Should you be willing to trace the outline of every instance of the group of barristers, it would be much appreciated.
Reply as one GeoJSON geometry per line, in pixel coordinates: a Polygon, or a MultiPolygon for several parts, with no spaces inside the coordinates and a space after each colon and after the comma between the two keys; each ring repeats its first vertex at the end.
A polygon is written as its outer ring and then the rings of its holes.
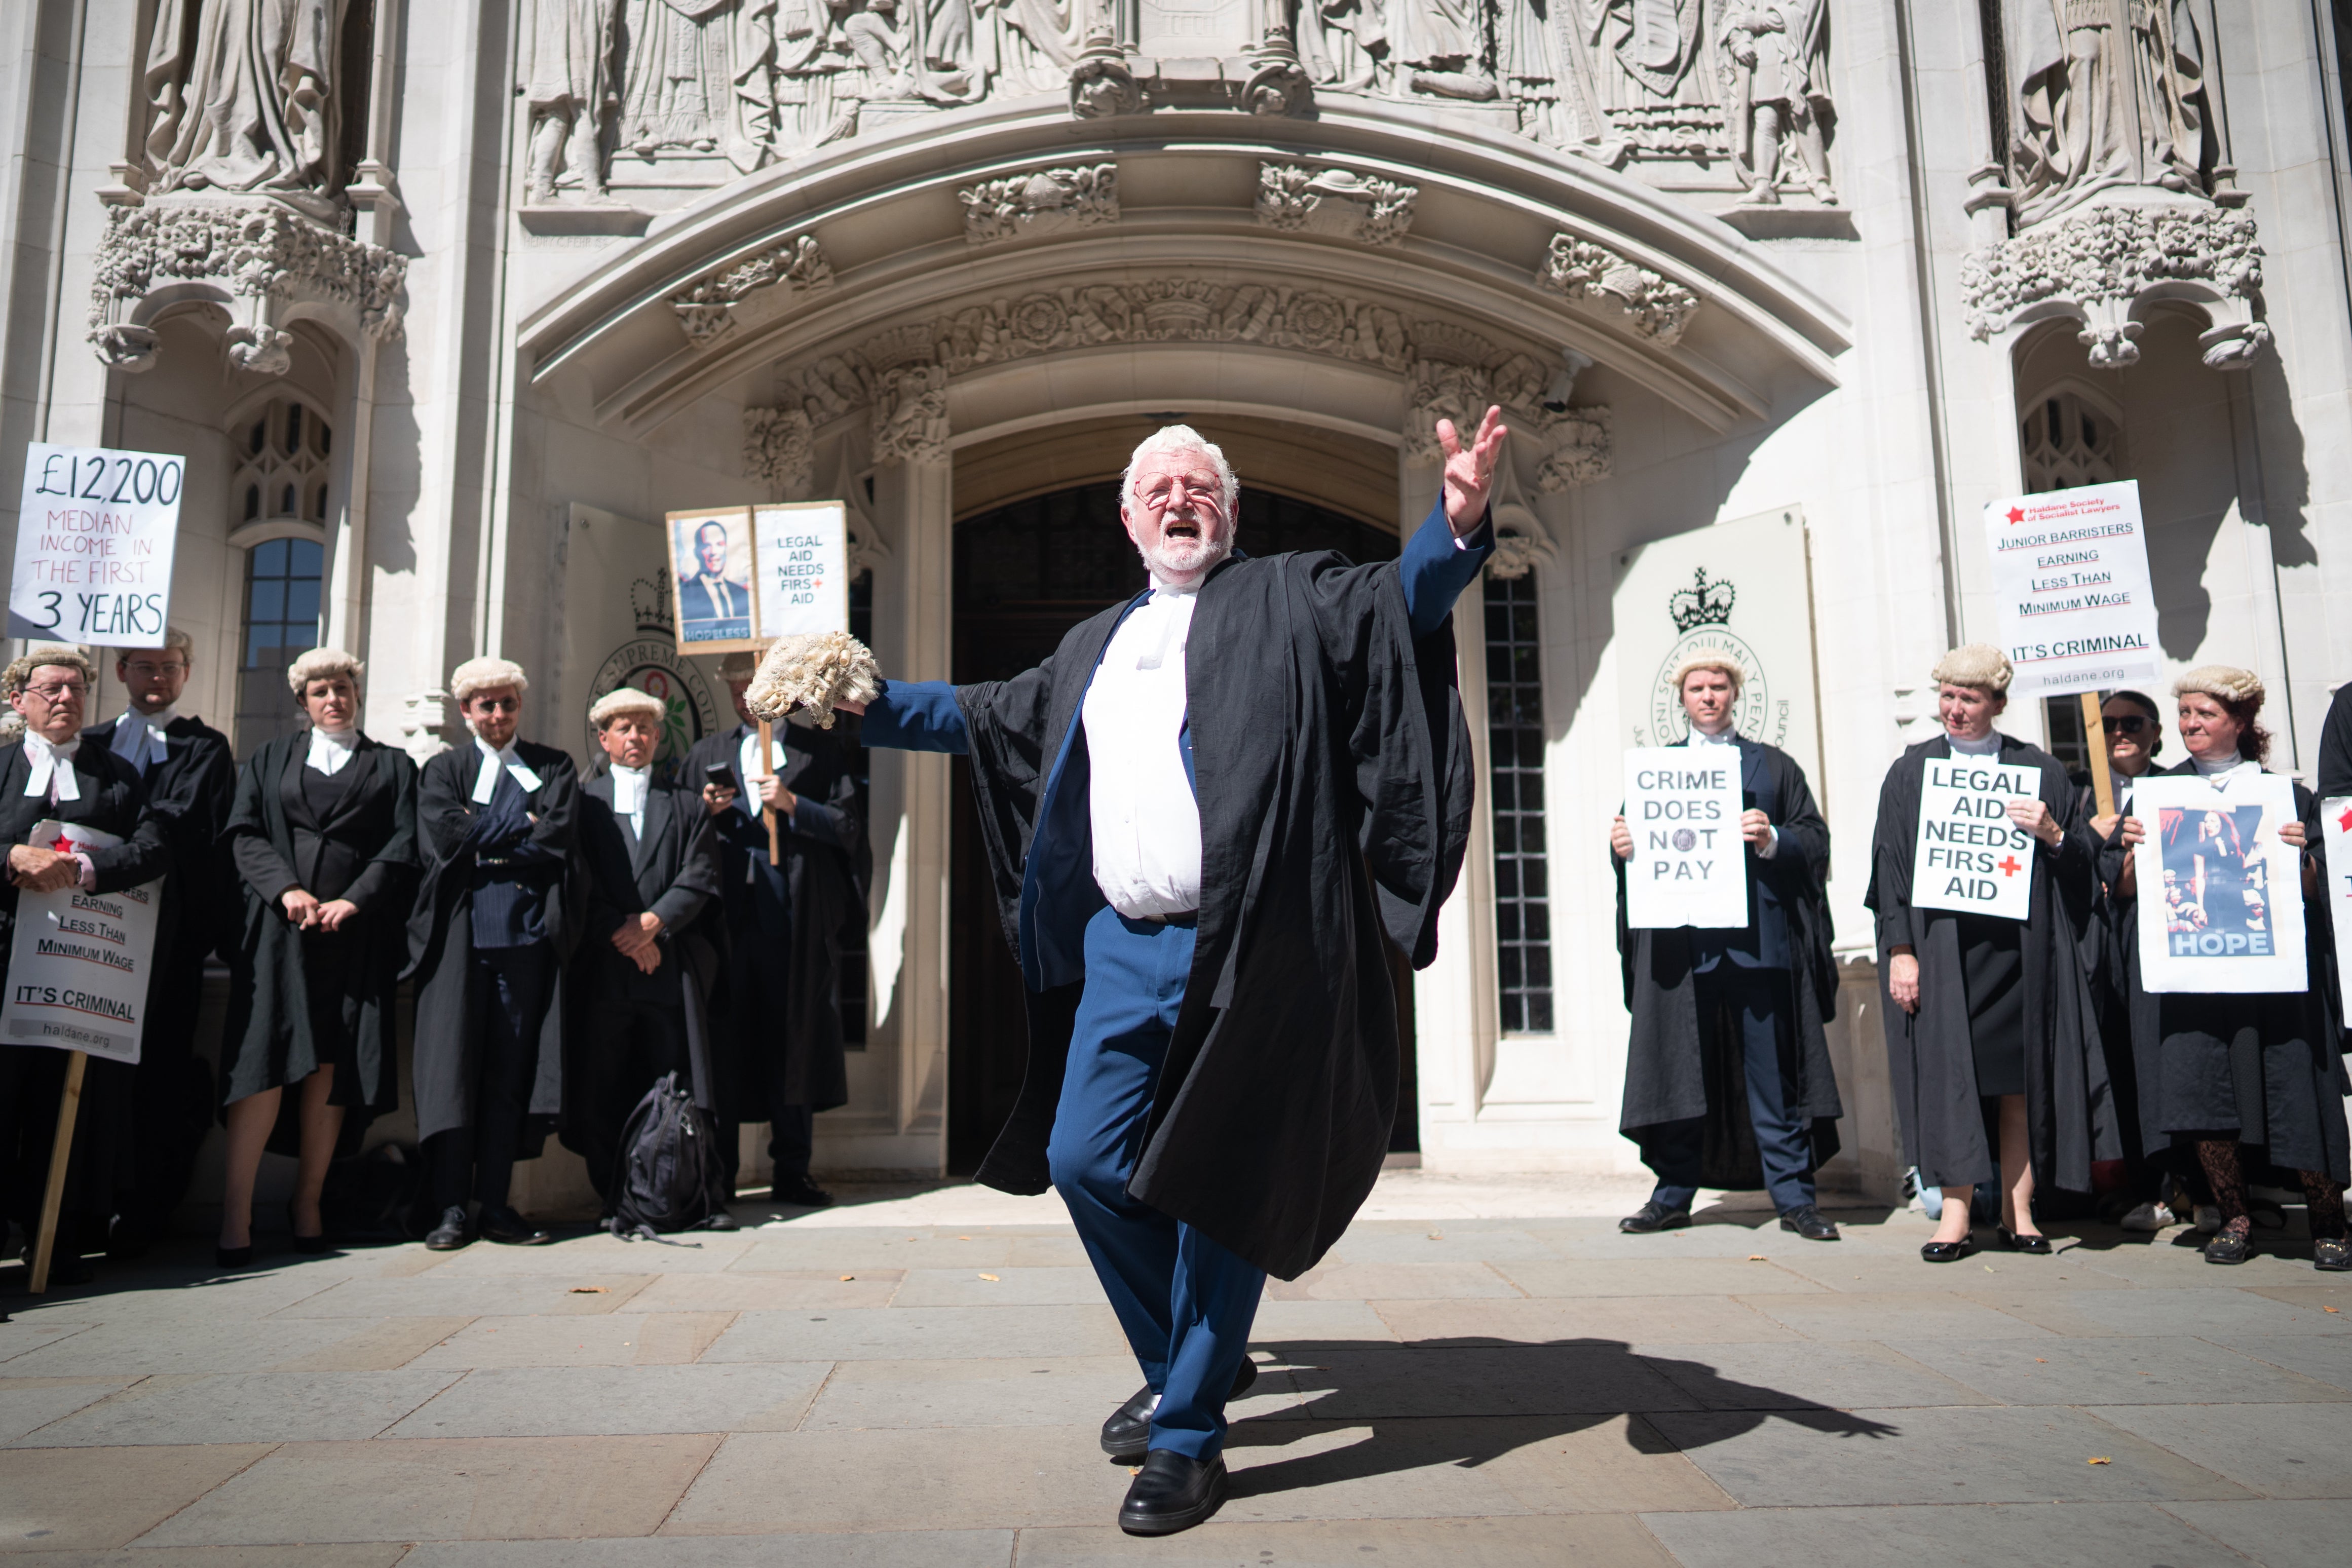
{"type": "MultiPolygon", "coordinates": [[[[2153,1232],[2176,1217],[2197,1222],[2210,1262],[2242,1263],[2254,1243],[2249,1183],[2302,1189],[2317,1269],[2352,1270],[2346,1220],[2347,1078],[2317,821],[2317,799],[2352,793],[2352,685],[2339,692],[2322,737],[2319,794],[2295,785],[2297,817],[2278,836],[2301,852],[2301,885],[2266,892],[2305,902],[2309,984],[2298,992],[2155,994],[2139,973],[2134,849],[2147,834],[2130,809],[2133,781],[2158,769],[2165,715],[2146,694],[2118,691],[2102,708],[2116,809],[2100,815],[2089,787],[2048,754],[1996,729],[2013,672],[1999,649],[1977,643],[1951,650],[1934,670],[1941,734],[1905,750],[1882,788],[1865,905],[1874,914],[1886,1047],[1900,1132],[1937,1228],[1922,1258],[1946,1263],[1969,1254],[1977,1195],[1997,1195],[1999,1245],[2026,1254],[2051,1252],[2033,1209],[2036,1190],[2091,1193],[2095,1163],[2120,1161],[2126,1228],[2153,1232]],[[1926,764],[1958,755],[2039,774],[2039,793],[2008,803],[2008,819],[2033,840],[2031,901],[2023,921],[1924,906],[1915,900],[1913,859],[1926,764]]],[[[1824,1242],[1838,1233],[1815,1205],[1814,1173],[1835,1153],[1841,1105],[1825,1040],[1837,991],[1825,898],[1829,835],[1798,764],[1732,727],[1742,671],[1723,658],[1694,656],[1674,672],[1694,747],[1736,747],[1740,757],[1749,909],[1744,929],[1634,929],[1626,923],[1622,876],[1633,842],[1622,816],[1610,835],[1620,882],[1619,939],[1632,1031],[1622,1125],[1658,1179],[1653,1196],[1620,1228],[1642,1234],[1685,1225],[1698,1187],[1767,1190],[1785,1228],[1824,1242]]],[[[2208,664],[2176,681],[2174,723],[2187,757],[2166,771],[2196,774],[2225,796],[2263,773],[2271,738],[2258,721],[2264,685],[2251,671],[2208,664]]]]}
{"type": "MultiPolygon", "coordinates": [[[[827,731],[781,728],[763,764],[750,720],[698,742],[672,779],[654,768],[666,718],[660,699],[624,687],[592,710],[599,751],[584,777],[566,751],[519,738],[530,685],[522,668],[499,658],[468,660],[449,681],[472,741],[418,766],[360,728],[362,665],[341,650],[311,649],[289,667],[290,695],[308,723],[236,765],[226,737],[177,708],[191,669],[189,639],[174,631],[164,648],[121,651],[114,665],[130,704],[114,720],[83,727],[96,671],[77,649],[36,648],[0,675],[24,734],[0,749],[0,831],[11,846],[0,903],[0,966],[5,967],[20,893],[76,885],[100,894],[165,879],[140,1062],[89,1061],[61,1206],[56,1277],[85,1277],[87,1253],[135,1254],[170,1226],[215,1113],[226,1127],[220,1262],[251,1260],[255,1179],[266,1148],[299,1158],[289,1222],[297,1250],[329,1248],[321,1197],[331,1160],[398,1102],[395,993],[415,982],[414,1085],[430,1247],[549,1239],[509,1202],[513,1166],[556,1132],[609,1200],[628,1113],[667,1073],[713,1113],[730,1158],[741,1124],[769,1124],[776,1198],[810,1207],[831,1201],[809,1178],[814,1114],[847,1099],[835,972],[865,919],[863,788],[849,750],[827,731]],[[204,965],[217,951],[232,974],[216,1078],[194,1048],[204,965]],[[78,855],[25,842],[41,819],[82,822],[121,841],[78,855]]],[[[7,1216],[32,1235],[46,1184],[66,1057],[55,1050],[0,1045],[0,1182],[7,1216]]],[[[738,654],[720,669],[740,711],[753,661],[738,654]]]]}

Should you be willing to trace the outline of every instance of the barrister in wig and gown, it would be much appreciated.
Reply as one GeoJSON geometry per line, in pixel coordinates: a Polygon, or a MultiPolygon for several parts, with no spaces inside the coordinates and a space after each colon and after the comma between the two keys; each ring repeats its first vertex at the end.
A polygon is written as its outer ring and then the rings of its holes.
{"type": "MultiPolygon", "coordinates": [[[[572,998],[563,1142],[583,1156],[600,1197],[612,1202],[625,1124],[647,1090],[670,1072],[707,1109],[714,1103],[706,1000],[718,962],[703,929],[719,885],[715,830],[698,796],[656,775],[653,764],[662,736],[663,703],[649,694],[625,686],[599,698],[590,709],[601,752],[581,790],[580,853],[586,871],[586,901],[567,981],[572,998]]],[[[734,1222],[722,1209],[705,1223],[707,1228],[731,1229],[734,1222]]]]}
{"type": "MultiPolygon", "coordinates": [[[[0,747],[0,846],[5,846],[6,876],[0,887],[0,985],[7,977],[20,894],[77,888],[104,895],[163,878],[171,864],[165,824],[148,809],[141,778],[121,757],[82,739],[81,727],[95,674],[88,658],[73,647],[34,647],[0,672],[0,693],[26,726],[20,737],[0,747]],[[28,840],[32,829],[45,820],[81,824],[122,841],[113,846],[70,852],[28,840]]],[[[91,1277],[81,1254],[104,1247],[119,1178],[133,1166],[132,1068],[92,1055],[88,1061],[52,1257],[52,1280],[71,1284],[91,1277]]],[[[44,1046],[0,1043],[0,1204],[29,1238],[37,1232],[69,1052],[44,1046]]]]}
{"type": "MultiPolygon", "coordinates": [[[[2352,1092],[2342,1053],[2327,903],[2320,894],[2318,798],[2298,782],[2294,787],[2297,820],[2279,826],[2279,839],[2299,851],[2299,873],[2287,884],[2256,888],[2247,873],[2244,844],[2206,853],[2214,865],[2212,883],[2199,892],[2206,925],[2230,928],[2243,923],[2258,901],[2302,900],[2305,915],[2307,985],[2298,991],[2150,994],[2133,966],[2128,1003],[2137,1074],[2138,1120],[2150,1140],[2163,1139],[2201,1171],[2220,1211],[2221,1226],[2204,1249],[2210,1263],[2242,1264],[2253,1249],[2246,1189],[2249,1164],[2293,1172],[2305,1196],[2315,1268],[2329,1271],[2352,1270],[2344,1203],[2348,1170],[2345,1098],[2352,1092]]],[[[2199,775],[2225,799],[2263,774],[2271,737],[2258,721],[2265,687],[2254,673],[2223,664],[2191,669],[2175,683],[2178,730],[2190,756],[2168,773],[2199,775]]],[[[2126,814],[2102,854],[2110,883],[2131,851],[2156,832],[2143,813],[2126,814]]],[[[2203,812],[2179,825],[2204,844],[2235,838],[2235,821],[2220,812],[2203,812]]],[[[2138,920],[2164,918],[2164,905],[2143,900],[2126,934],[2137,945],[2138,920]]],[[[2274,930],[2268,910],[2253,917],[2274,930]]]]}
{"type": "Polygon", "coordinates": [[[2063,767],[2045,752],[1992,727],[2006,705],[2012,668],[1998,648],[1971,643],[1947,653],[1933,673],[1943,734],[1909,747],[1890,768],[1882,789],[1866,905],[1874,912],[1890,1075],[1906,1152],[1927,1183],[1943,1188],[1942,1219],[1921,1256],[1930,1262],[1953,1262],[1972,1249],[1969,1228],[1973,1187],[1996,1182],[2001,1196],[2000,1240],[2010,1250],[2045,1255],[2052,1249],[2032,1213],[2037,1188],[2090,1192],[2092,1162],[2119,1154],[2105,1066],[2080,945],[2092,915],[2096,851],[2063,767]],[[1959,756],[2038,774],[2039,791],[2008,804],[2007,818],[2033,839],[2028,916],[2022,922],[1915,904],[1915,848],[1926,764],[1959,756]]]}
{"type": "Polygon", "coordinates": [[[711,1010],[722,1134],[746,1124],[768,1123],[775,1201],[824,1207],[833,1197],[811,1178],[814,1113],[847,1103],[845,1029],[837,997],[845,953],[865,925],[871,858],[866,833],[866,792],[844,732],[781,723],[773,727],[767,778],[757,768],[758,727],[742,706],[755,662],[740,653],[720,666],[740,722],[697,742],[681,772],[713,821],[720,860],[726,950],[711,1010]],[[776,820],[777,863],[770,863],[767,809],[776,820]],[[729,782],[718,784],[712,770],[724,769],[729,782]]]}
{"type": "Polygon", "coordinates": [[[266,743],[243,766],[226,832],[242,891],[222,1045],[221,1095],[228,1137],[218,1260],[231,1266],[252,1260],[252,1199],[261,1155],[282,1124],[284,1090],[299,1086],[295,1150],[299,1164],[290,1217],[295,1249],[310,1253],[328,1248],[319,1205],[331,1159],[397,1101],[396,987],[406,956],[405,928],[417,868],[415,767],[404,752],[367,737],[359,727],[362,664],[341,649],[315,648],[295,659],[287,676],[310,726],[266,743]]]}
{"type": "Polygon", "coordinates": [[[563,1110],[562,967],[577,940],[582,895],[575,862],[579,803],[578,768],[565,751],[518,738],[528,679],[521,667],[503,658],[479,657],[457,665],[449,681],[473,744],[436,755],[420,771],[417,825],[425,873],[409,925],[410,974],[416,983],[414,1069],[415,1101],[433,1221],[425,1245],[443,1251],[466,1246],[476,1235],[506,1245],[537,1245],[552,1236],[517,1212],[509,1200],[515,1162],[538,1155],[563,1110]]]}
{"type": "Polygon", "coordinates": [[[1834,1012],[1837,985],[1825,895],[1830,837],[1801,767],[1786,752],[1738,734],[1733,713],[1744,675],[1737,663],[1712,653],[1684,660],[1672,677],[1689,725],[1685,746],[1703,754],[1721,747],[1736,754],[1740,771],[1748,916],[1740,929],[1635,929],[1629,925],[1625,868],[1636,842],[1622,815],[1612,824],[1612,862],[1617,880],[1617,936],[1632,1030],[1620,1131],[1636,1142],[1658,1182],[1649,1200],[1619,1228],[1640,1234],[1686,1225],[1698,1187],[1768,1191],[1784,1228],[1815,1240],[1837,1240],[1838,1231],[1816,1206],[1815,1175],[1838,1149],[1836,1121],[1843,1114],[1824,1026],[1834,1012]]]}

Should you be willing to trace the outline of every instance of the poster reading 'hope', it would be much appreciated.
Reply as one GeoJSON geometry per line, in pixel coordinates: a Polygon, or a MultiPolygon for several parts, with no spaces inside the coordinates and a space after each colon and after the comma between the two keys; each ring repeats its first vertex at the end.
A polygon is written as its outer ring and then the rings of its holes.
{"type": "Polygon", "coordinates": [[[1739,928],[1748,925],[1747,865],[1742,831],[1741,758],[1738,747],[1639,747],[1625,753],[1625,816],[1634,850],[1626,865],[1627,920],[1631,928],[1739,928]]]}
{"type": "Polygon", "coordinates": [[[2000,766],[1991,758],[1949,758],[1926,759],[1912,872],[1912,905],[2022,921],[2028,917],[2035,840],[2006,815],[2011,801],[2039,798],[2042,777],[2036,768],[2000,766]]]}
{"type": "Polygon", "coordinates": [[[32,444],[27,446],[6,628],[9,636],[114,646],[155,646],[165,639],[179,506],[185,478],[185,460],[179,455],[32,444]]]}
{"type": "Polygon", "coordinates": [[[2146,835],[2135,852],[2139,954],[2143,984],[2149,993],[2303,991],[2308,981],[2300,849],[2279,839],[2279,828],[2296,820],[2293,779],[2278,774],[2231,779],[2226,789],[2198,775],[2140,779],[2135,785],[2131,810],[2146,835]]]}

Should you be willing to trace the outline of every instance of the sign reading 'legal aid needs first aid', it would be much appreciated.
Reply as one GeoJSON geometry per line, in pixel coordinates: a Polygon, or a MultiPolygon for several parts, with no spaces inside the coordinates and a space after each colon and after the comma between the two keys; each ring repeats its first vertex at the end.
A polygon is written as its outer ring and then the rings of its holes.
{"type": "Polygon", "coordinates": [[[2038,799],[2042,781],[2037,768],[2000,765],[1996,759],[1958,756],[1926,759],[1912,872],[1912,904],[1918,908],[1943,909],[2021,921],[2029,916],[2035,840],[2007,815],[2011,801],[2038,799]]]}
{"type": "Polygon", "coordinates": [[[176,455],[34,444],[28,444],[8,603],[8,636],[111,646],[156,646],[164,641],[180,502],[185,479],[185,458],[176,455]]]}

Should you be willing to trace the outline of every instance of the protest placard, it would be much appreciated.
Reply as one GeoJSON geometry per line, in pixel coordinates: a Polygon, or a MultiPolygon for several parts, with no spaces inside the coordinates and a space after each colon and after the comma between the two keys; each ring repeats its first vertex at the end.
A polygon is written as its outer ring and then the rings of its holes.
{"type": "Polygon", "coordinates": [[[2231,780],[2223,790],[2200,775],[2143,777],[2134,786],[2131,814],[2142,823],[2147,835],[2135,852],[2140,966],[2144,988],[2151,993],[2302,991],[2308,982],[2299,849],[2278,839],[2278,828],[2296,820],[2292,779],[2267,773],[2231,780]]]}
{"type": "MultiPolygon", "coordinates": [[[[68,1049],[129,1064],[139,1061],[162,882],[99,895],[73,887],[52,893],[19,893],[5,1000],[0,998],[0,1044],[68,1049]]],[[[34,827],[26,841],[60,851],[113,846],[121,840],[81,824],[45,820],[34,827]]]]}
{"type": "Polygon", "coordinates": [[[1740,754],[1735,747],[1637,747],[1625,753],[1624,813],[1635,851],[1626,865],[1628,925],[1636,928],[1740,928],[1748,924],[1746,852],[1739,825],[1742,810],[1740,754]]]}
{"type": "Polygon", "coordinates": [[[27,446],[8,607],[7,635],[114,646],[155,646],[164,642],[185,459],[176,455],[32,443],[27,446]]]}
{"type": "Polygon", "coordinates": [[[2041,779],[2038,768],[2000,765],[1995,758],[1949,757],[1926,759],[1911,879],[1913,905],[2019,920],[2029,916],[2034,838],[2010,820],[2006,809],[2011,801],[2039,798],[2041,779]]]}
{"type": "Polygon", "coordinates": [[[2352,798],[2336,797],[2321,802],[2325,874],[2329,905],[2332,913],[2340,994],[2337,1000],[2347,1027],[2352,1027],[2352,798]]]}
{"type": "Polygon", "coordinates": [[[761,506],[755,508],[755,559],[757,564],[759,634],[766,638],[848,630],[846,507],[839,500],[761,506]]]}
{"type": "Polygon", "coordinates": [[[1985,507],[1984,521],[1990,551],[1999,637],[2014,670],[2011,696],[2099,691],[2156,675],[2158,670],[2157,621],[2137,481],[2069,488],[1995,501],[1985,507]]]}

